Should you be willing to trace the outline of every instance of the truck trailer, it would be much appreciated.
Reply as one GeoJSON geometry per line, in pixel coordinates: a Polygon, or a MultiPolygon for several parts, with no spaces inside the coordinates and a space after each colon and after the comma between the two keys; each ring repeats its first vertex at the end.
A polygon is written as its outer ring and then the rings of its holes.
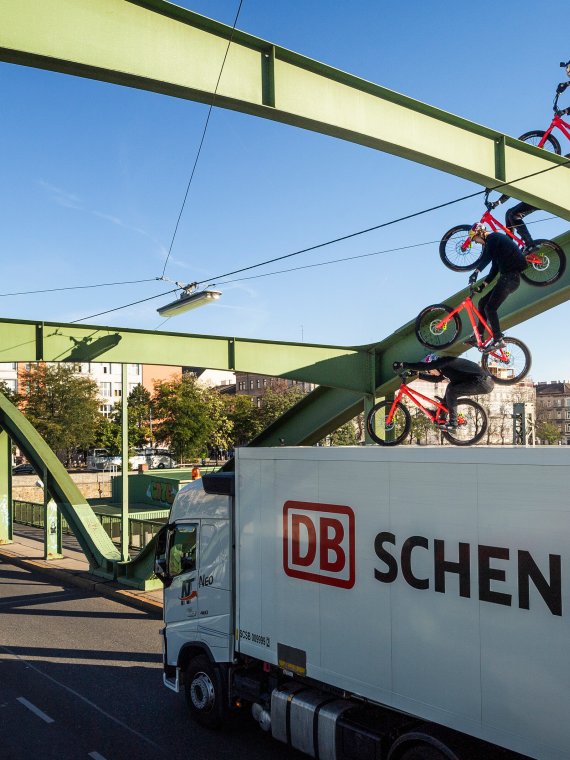
{"type": "Polygon", "coordinates": [[[190,715],[203,725],[216,729],[246,710],[276,739],[320,760],[463,760],[528,757],[552,760],[570,759],[570,635],[569,620],[570,452],[564,447],[519,448],[515,447],[402,447],[391,449],[368,447],[241,448],[236,451],[235,471],[210,474],[180,490],[156,545],[155,572],[164,584],[163,666],[165,686],[185,693],[190,715]]]}

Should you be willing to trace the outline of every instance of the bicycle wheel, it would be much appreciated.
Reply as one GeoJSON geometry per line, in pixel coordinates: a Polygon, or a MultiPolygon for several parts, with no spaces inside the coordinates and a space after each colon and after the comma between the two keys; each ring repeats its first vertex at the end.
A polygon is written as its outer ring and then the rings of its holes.
{"type": "Polygon", "coordinates": [[[495,382],[501,385],[509,385],[514,384],[524,378],[530,370],[531,364],[531,354],[528,348],[522,341],[505,336],[504,340],[506,347],[489,353],[483,354],[482,361],[482,366],[490,372],[495,382]]]}
{"type": "MultiPolygon", "coordinates": [[[[526,143],[537,147],[542,139],[545,131],[535,130],[523,134],[518,139],[526,143]]],[[[561,153],[561,146],[557,139],[551,134],[547,137],[542,149],[548,150],[560,155],[561,153]]]]}
{"type": "Polygon", "coordinates": [[[555,283],[563,275],[566,265],[566,257],[562,248],[552,241],[548,240],[538,239],[534,242],[539,248],[529,256],[540,258],[540,262],[529,263],[528,267],[521,273],[521,278],[526,282],[534,286],[546,286],[555,283]]]}
{"type": "Polygon", "coordinates": [[[442,238],[439,245],[439,251],[440,257],[445,266],[455,271],[468,271],[474,269],[482,256],[482,248],[478,245],[474,244],[470,242],[466,249],[462,251],[462,247],[466,240],[471,227],[470,225],[459,225],[447,231],[442,238]]]}
{"type": "Polygon", "coordinates": [[[386,424],[386,419],[394,402],[385,400],[376,404],[368,414],[366,423],[368,432],[371,437],[377,444],[387,446],[394,446],[400,444],[406,437],[409,433],[411,428],[411,416],[409,411],[402,403],[398,403],[391,420],[390,424],[386,424]]]}
{"type": "Polygon", "coordinates": [[[458,426],[455,430],[449,431],[442,431],[443,437],[454,445],[463,446],[471,445],[477,443],[483,436],[487,429],[488,422],[486,413],[482,406],[473,400],[466,398],[458,399],[458,405],[457,409],[458,415],[458,426]]]}
{"type": "Polygon", "coordinates": [[[461,329],[461,321],[457,313],[447,322],[441,327],[437,326],[439,322],[452,312],[452,308],[444,304],[427,306],[416,318],[415,329],[416,336],[420,343],[429,348],[444,348],[450,346],[456,339],[461,329]]]}

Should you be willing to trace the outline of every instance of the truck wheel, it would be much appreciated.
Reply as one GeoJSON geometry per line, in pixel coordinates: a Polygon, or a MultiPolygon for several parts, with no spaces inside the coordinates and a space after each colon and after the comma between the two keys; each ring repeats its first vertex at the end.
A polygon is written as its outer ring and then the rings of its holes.
{"type": "Polygon", "coordinates": [[[227,712],[224,684],[219,669],[210,662],[206,655],[198,655],[190,661],[186,671],[185,684],[185,691],[188,708],[192,718],[202,725],[209,728],[214,729],[221,727],[227,712]]]}
{"type": "Polygon", "coordinates": [[[401,757],[400,760],[448,760],[448,756],[443,754],[433,747],[426,745],[417,745],[406,751],[401,757]]]}

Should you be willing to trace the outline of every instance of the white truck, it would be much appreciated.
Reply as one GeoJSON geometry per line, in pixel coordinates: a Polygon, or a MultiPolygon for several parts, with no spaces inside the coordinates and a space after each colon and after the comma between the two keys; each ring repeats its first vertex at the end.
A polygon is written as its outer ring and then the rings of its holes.
{"type": "Polygon", "coordinates": [[[400,447],[394,450],[375,447],[279,447],[236,450],[235,472],[206,476],[179,491],[157,546],[156,573],[164,581],[164,684],[178,692],[183,685],[190,714],[205,726],[217,727],[246,706],[272,736],[320,760],[463,760],[526,757],[554,760],[570,759],[570,451],[563,447],[520,448],[496,447],[400,447]]]}

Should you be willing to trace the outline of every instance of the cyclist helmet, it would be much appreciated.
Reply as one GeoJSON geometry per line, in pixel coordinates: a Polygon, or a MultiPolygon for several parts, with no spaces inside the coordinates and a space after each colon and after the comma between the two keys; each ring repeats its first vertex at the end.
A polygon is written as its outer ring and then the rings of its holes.
{"type": "Polygon", "coordinates": [[[425,363],[430,363],[440,358],[437,353],[431,353],[426,355],[422,361],[425,363]]]}
{"type": "Polygon", "coordinates": [[[476,223],[472,225],[472,226],[468,234],[470,239],[473,240],[475,236],[479,235],[484,232],[487,232],[487,228],[480,223],[476,223]]]}

